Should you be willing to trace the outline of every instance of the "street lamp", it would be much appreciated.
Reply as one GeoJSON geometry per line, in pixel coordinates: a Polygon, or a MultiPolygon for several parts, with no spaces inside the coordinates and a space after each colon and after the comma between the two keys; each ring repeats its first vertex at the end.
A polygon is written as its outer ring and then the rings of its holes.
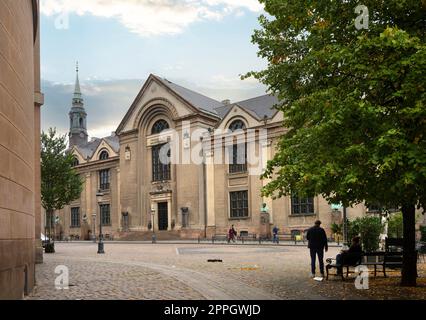
{"type": "Polygon", "coordinates": [[[102,211],[100,207],[100,203],[102,198],[104,195],[103,193],[99,192],[96,195],[97,200],[99,209],[100,209],[100,228],[99,235],[98,250],[97,254],[104,254],[104,247],[102,229],[102,211]]]}
{"type": "Polygon", "coordinates": [[[92,214],[93,220],[93,228],[92,239],[94,242],[95,244],[96,242],[96,215],[98,214],[94,213],[92,214]]]}
{"type": "Polygon", "coordinates": [[[153,205],[151,208],[151,215],[152,229],[153,233],[152,234],[152,243],[156,243],[155,229],[154,225],[155,213],[155,209],[153,205]]]}

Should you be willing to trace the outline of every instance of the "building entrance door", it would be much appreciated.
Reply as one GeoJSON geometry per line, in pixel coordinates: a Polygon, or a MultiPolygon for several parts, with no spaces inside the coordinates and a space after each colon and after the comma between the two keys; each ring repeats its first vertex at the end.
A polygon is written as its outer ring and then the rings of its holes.
{"type": "Polygon", "coordinates": [[[164,203],[158,203],[158,222],[159,230],[162,231],[167,231],[168,229],[168,203],[166,202],[162,202],[164,203]]]}

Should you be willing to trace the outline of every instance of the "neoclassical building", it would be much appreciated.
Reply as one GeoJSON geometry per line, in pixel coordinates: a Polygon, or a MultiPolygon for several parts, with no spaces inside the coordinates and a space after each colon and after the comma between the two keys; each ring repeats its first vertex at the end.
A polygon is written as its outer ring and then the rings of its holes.
{"type": "MultiPolygon", "coordinates": [[[[62,237],[74,236],[83,239],[88,239],[97,232],[102,221],[103,234],[118,239],[149,239],[153,229],[159,238],[167,239],[209,237],[215,234],[224,234],[232,224],[240,234],[268,235],[275,224],[283,233],[301,234],[318,219],[322,220],[325,228],[329,231],[332,223],[341,221],[341,212],[334,212],[328,203],[320,197],[301,199],[297,197],[286,197],[275,200],[261,197],[261,189],[268,181],[260,180],[260,175],[268,160],[273,157],[278,140],[285,130],[282,126],[283,115],[272,107],[279,102],[274,96],[266,95],[234,103],[227,101],[218,101],[154,75],[150,75],[115,132],[110,137],[88,140],[86,114],[77,73],[75,91],[70,116],[70,151],[74,154],[76,170],[84,177],[84,189],[80,198],[59,212],[58,234],[62,237]]],[[[353,218],[365,214],[366,210],[362,205],[347,210],[348,217],[353,218]]]]}

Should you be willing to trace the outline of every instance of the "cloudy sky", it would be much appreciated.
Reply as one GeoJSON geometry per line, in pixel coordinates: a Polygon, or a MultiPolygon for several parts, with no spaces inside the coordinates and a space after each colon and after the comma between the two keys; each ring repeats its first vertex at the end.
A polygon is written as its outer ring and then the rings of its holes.
{"type": "Polygon", "coordinates": [[[257,18],[262,12],[262,7],[257,0],[41,0],[42,26],[42,79],[46,102],[42,115],[42,126],[44,130],[55,126],[61,134],[68,131],[68,113],[70,108],[75,77],[75,62],[79,60],[82,89],[88,114],[89,135],[99,137],[108,135],[115,130],[149,74],[152,73],[221,101],[227,99],[237,101],[263,94],[266,89],[254,80],[240,81],[239,75],[252,70],[261,70],[266,64],[256,56],[257,49],[251,42],[251,35],[258,26],[257,18]]]}

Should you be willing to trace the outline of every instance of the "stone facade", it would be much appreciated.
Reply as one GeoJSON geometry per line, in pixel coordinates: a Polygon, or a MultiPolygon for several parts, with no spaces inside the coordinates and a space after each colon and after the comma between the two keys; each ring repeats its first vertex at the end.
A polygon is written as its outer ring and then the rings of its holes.
{"type": "MultiPolygon", "coordinates": [[[[285,234],[303,234],[319,218],[327,232],[331,236],[331,224],[342,222],[342,212],[334,212],[322,196],[311,199],[308,205],[302,201],[296,210],[294,204],[298,200],[287,197],[274,200],[261,196],[261,189],[269,182],[259,177],[267,162],[273,157],[280,137],[286,131],[282,126],[282,114],[272,108],[278,102],[275,97],[267,95],[235,103],[227,101],[219,102],[154,75],[150,75],[114,134],[110,137],[70,145],[76,160],[76,168],[86,181],[81,198],[59,212],[58,236],[64,238],[76,236],[81,239],[87,239],[99,232],[100,205],[109,204],[109,223],[103,226],[103,233],[117,238],[132,239],[149,239],[153,229],[158,236],[186,238],[210,237],[216,234],[225,234],[230,226],[234,225],[239,234],[243,233],[270,236],[272,228],[276,226],[285,234]],[[247,151],[256,155],[257,162],[248,161],[247,168],[233,172],[227,158],[230,148],[238,144],[241,137],[252,147],[247,151]],[[172,162],[165,178],[154,177],[155,148],[170,143],[172,162]],[[109,187],[100,198],[96,196],[102,182],[100,177],[101,171],[109,168],[109,187]],[[72,209],[79,210],[80,223],[71,226],[72,209]],[[244,201],[244,214],[235,216],[235,206],[240,202],[244,201]],[[228,130],[237,122],[243,126],[243,130],[233,133],[228,130]],[[106,150],[110,157],[106,160],[100,160],[101,153],[106,150]],[[190,157],[194,154],[200,154],[202,159],[198,162],[190,157]],[[231,200],[237,194],[244,196],[245,200],[231,200]],[[166,130],[154,131],[159,123],[166,130]],[[262,213],[262,205],[266,203],[267,213],[262,213]]],[[[368,211],[363,204],[347,209],[347,218],[352,219],[365,215],[368,211]]],[[[77,90],[81,99],[80,87],[76,85],[77,90]]],[[[75,132],[72,121],[70,132],[75,132]]]]}
{"type": "MultiPolygon", "coordinates": [[[[103,226],[103,233],[118,238],[136,234],[148,236],[154,230],[159,233],[182,238],[195,238],[225,233],[233,223],[238,232],[269,236],[275,224],[283,233],[302,232],[312,225],[316,219],[321,219],[329,233],[332,222],[341,222],[341,213],[334,213],[323,198],[315,198],[312,213],[292,215],[291,201],[289,197],[276,200],[261,197],[260,190],[267,182],[259,179],[259,173],[250,173],[251,166],[241,172],[230,173],[230,166],[226,159],[227,150],[239,137],[230,138],[228,132],[218,136],[216,132],[225,131],[237,120],[244,122],[245,130],[241,135],[246,136],[250,130],[254,132],[254,148],[259,156],[258,162],[252,165],[263,168],[272,157],[279,138],[283,133],[282,115],[271,108],[277,101],[273,96],[264,96],[233,104],[228,101],[219,102],[151,74],[113,136],[102,139],[95,139],[88,143],[84,141],[78,143],[70,140],[70,149],[76,159],[76,168],[85,180],[84,189],[80,198],[56,214],[60,217],[56,232],[58,238],[71,238],[88,239],[99,231],[100,204],[109,204],[111,223],[103,226]],[[166,179],[155,179],[153,171],[153,149],[168,142],[174,147],[172,153],[179,153],[179,158],[170,165],[170,171],[166,179]],[[231,215],[231,193],[243,191],[247,194],[247,211],[245,216],[236,218],[231,215]],[[110,187],[101,198],[96,196],[101,186],[100,171],[110,169],[110,187]],[[197,149],[203,156],[202,162],[186,161],[197,149]],[[162,132],[153,132],[153,128],[160,122],[169,129],[162,132]],[[80,223],[72,223],[72,210],[79,213],[80,223]],[[108,160],[99,160],[102,149],[109,153],[108,160]],[[269,213],[261,215],[261,207],[265,202],[269,213]],[[260,141],[260,131],[267,134],[266,141],[260,141]],[[219,153],[222,158],[217,162],[219,153]]],[[[70,134],[86,133],[86,114],[77,76],[76,89],[79,101],[79,111],[75,107],[75,92],[71,112],[70,134]],[[76,129],[75,112],[83,116],[83,127],[76,129]]],[[[360,216],[366,212],[362,205],[348,210],[348,217],[360,216]]]]}
{"type": "Polygon", "coordinates": [[[42,251],[40,237],[41,216],[40,205],[40,107],[43,103],[43,96],[40,92],[40,72],[38,2],[28,0],[22,1],[6,0],[0,2],[0,299],[19,299],[33,290],[35,282],[35,262],[42,262],[42,251]]]}

